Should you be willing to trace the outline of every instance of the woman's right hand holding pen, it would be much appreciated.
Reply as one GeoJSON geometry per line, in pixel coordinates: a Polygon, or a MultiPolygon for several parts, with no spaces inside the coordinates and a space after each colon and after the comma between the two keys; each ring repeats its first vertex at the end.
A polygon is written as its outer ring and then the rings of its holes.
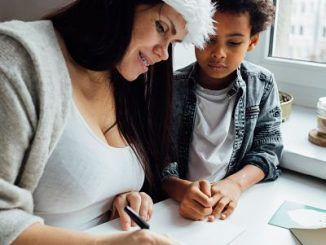
{"type": "Polygon", "coordinates": [[[122,244],[127,245],[168,245],[177,244],[165,235],[161,235],[144,229],[131,232],[122,232],[114,234],[106,235],[91,234],[84,232],[50,226],[39,223],[36,223],[25,229],[21,235],[11,244],[16,245],[39,245],[44,244],[51,245],[60,244],[83,245],[104,245],[108,244],[113,245],[118,245],[122,244]]]}
{"type": "Polygon", "coordinates": [[[138,230],[131,232],[125,232],[113,235],[111,235],[107,237],[104,236],[100,238],[96,244],[97,245],[103,245],[107,244],[118,245],[122,244],[127,245],[167,245],[178,244],[167,237],[167,236],[155,233],[145,229],[140,229],[142,230],[138,230]]]}

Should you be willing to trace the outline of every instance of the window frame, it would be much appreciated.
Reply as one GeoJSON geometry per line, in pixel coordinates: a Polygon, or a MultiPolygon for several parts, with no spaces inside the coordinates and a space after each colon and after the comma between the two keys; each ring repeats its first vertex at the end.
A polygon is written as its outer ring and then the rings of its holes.
{"type": "MultiPolygon", "coordinates": [[[[326,97],[326,64],[314,62],[294,60],[269,56],[271,45],[273,45],[272,35],[273,31],[273,27],[260,34],[260,41],[254,51],[248,53],[246,59],[252,62],[260,65],[270,70],[274,73],[279,89],[284,90],[294,96],[295,100],[295,104],[311,107],[315,107],[317,101],[319,97],[326,97]]],[[[274,22],[277,23],[277,16],[274,22]]]]}

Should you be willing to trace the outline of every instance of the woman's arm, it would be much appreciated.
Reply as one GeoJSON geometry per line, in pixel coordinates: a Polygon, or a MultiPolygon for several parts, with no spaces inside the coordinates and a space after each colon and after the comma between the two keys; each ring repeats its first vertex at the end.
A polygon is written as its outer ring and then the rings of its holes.
{"type": "Polygon", "coordinates": [[[50,245],[53,244],[69,244],[73,245],[76,244],[97,244],[96,237],[85,233],[68,230],[49,226],[38,223],[36,223],[29,227],[22,233],[19,236],[12,244],[15,245],[27,245],[32,244],[30,245],[46,244],[50,245]]]}
{"type": "Polygon", "coordinates": [[[117,245],[121,244],[128,245],[156,244],[165,245],[171,245],[175,243],[165,236],[153,233],[147,230],[139,230],[132,232],[128,232],[111,235],[101,236],[97,236],[81,232],[72,231],[60,228],[52,227],[36,223],[25,230],[12,244],[15,245],[36,245],[40,244],[54,245],[58,244],[81,245],[109,245],[117,245]]]}

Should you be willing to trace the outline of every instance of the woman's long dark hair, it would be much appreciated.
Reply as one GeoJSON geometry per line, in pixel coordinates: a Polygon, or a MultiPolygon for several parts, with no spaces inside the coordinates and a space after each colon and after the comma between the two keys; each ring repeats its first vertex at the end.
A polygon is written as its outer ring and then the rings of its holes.
{"type": "Polygon", "coordinates": [[[132,0],[128,1],[118,0],[79,0],[47,18],[52,21],[55,28],[62,36],[69,52],[74,61],[85,68],[96,71],[110,71],[114,90],[117,123],[119,130],[136,153],[142,163],[145,173],[147,186],[153,195],[157,194],[162,169],[171,159],[173,151],[171,146],[170,133],[170,126],[172,83],[172,46],[169,47],[169,59],[151,66],[147,74],[139,76],[134,82],[127,82],[119,73],[116,68],[117,63],[121,60],[130,43],[136,6],[140,4],[154,5],[164,3],[159,0],[132,0]]]}

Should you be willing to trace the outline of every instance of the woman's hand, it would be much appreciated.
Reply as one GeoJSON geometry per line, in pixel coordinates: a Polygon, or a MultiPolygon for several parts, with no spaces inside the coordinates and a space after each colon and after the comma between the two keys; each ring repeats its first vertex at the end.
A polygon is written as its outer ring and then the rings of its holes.
{"type": "Polygon", "coordinates": [[[124,210],[125,206],[129,206],[136,212],[146,221],[147,221],[151,218],[153,210],[153,202],[150,196],[143,192],[139,192],[131,191],[133,192],[129,192],[121,194],[116,196],[113,202],[113,215],[117,212],[120,218],[120,222],[122,230],[128,230],[130,226],[135,226],[135,223],[131,220],[129,216],[124,210]]]}
{"type": "Polygon", "coordinates": [[[142,229],[143,230],[139,230],[132,232],[122,233],[108,236],[102,237],[98,240],[96,244],[101,245],[107,244],[118,245],[122,244],[127,245],[167,245],[178,244],[170,239],[166,236],[155,233],[148,230],[142,229]]]}
{"type": "Polygon", "coordinates": [[[229,217],[236,207],[241,194],[241,189],[239,185],[233,181],[228,179],[223,179],[211,185],[211,193],[213,201],[214,205],[213,203],[214,208],[212,214],[208,218],[209,221],[212,221],[217,217],[223,220],[229,217]]]}
{"type": "Polygon", "coordinates": [[[205,180],[201,180],[193,182],[189,185],[180,203],[179,211],[180,215],[186,218],[194,220],[202,220],[212,213],[213,209],[212,208],[211,191],[210,189],[211,187],[209,182],[205,180]]]}

